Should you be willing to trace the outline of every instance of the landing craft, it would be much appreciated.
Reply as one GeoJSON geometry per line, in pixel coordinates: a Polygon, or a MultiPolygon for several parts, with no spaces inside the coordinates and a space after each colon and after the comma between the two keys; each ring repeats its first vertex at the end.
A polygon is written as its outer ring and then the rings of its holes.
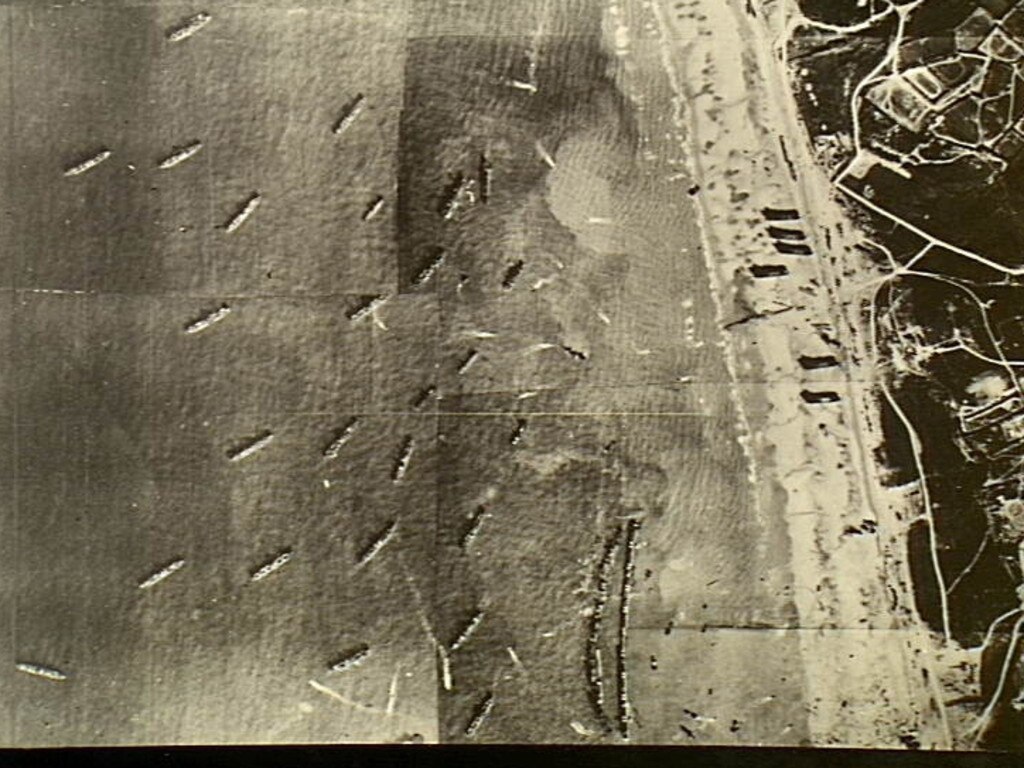
{"type": "Polygon", "coordinates": [[[812,356],[802,355],[797,359],[802,368],[806,370],[818,370],[838,366],[839,362],[837,358],[831,355],[819,356],[812,356]]]}
{"type": "Polygon", "coordinates": [[[769,237],[775,240],[799,240],[801,241],[806,239],[806,235],[802,230],[779,226],[769,225],[767,229],[769,237]]]}
{"type": "Polygon", "coordinates": [[[805,256],[812,256],[813,252],[811,248],[803,243],[783,242],[777,240],[772,242],[776,251],[784,255],[805,256]]]}
{"type": "Polygon", "coordinates": [[[815,405],[836,403],[841,399],[838,393],[831,391],[814,392],[807,390],[802,390],[800,394],[805,403],[815,405]]]}
{"type": "Polygon", "coordinates": [[[798,211],[791,209],[781,209],[766,207],[762,209],[762,214],[767,221],[777,221],[796,220],[800,218],[798,211]]]}
{"type": "Polygon", "coordinates": [[[761,279],[787,276],[789,272],[788,268],[784,265],[778,265],[766,264],[760,265],[756,264],[749,267],[750,271],[754,278],[761,279]]]}

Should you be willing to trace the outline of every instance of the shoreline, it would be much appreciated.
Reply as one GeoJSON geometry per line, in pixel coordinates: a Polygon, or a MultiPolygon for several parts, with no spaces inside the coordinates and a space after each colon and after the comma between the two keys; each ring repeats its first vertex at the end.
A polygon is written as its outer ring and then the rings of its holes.
{"type": "MultiPolygon", "coordinates": [[[[705,25],[687,40],[662,10],[659,16],[667,54],[686,75],[700,68],[700,78],[678,78],[703,85],[684,95],[693,131],[688,147],[701,192],[699,203],[720,303],[731,295],[767,315],[772,306],[791,305],[793,310],[732,331],[726,353],[733,357],[732,377],[748,377],[768,386],[739,388],[737,405],[746,415],[761,480],[762,516],[783,516],[790,537],[794,596],[804,631],[800,632],[812,744],[854,746],[902,746],[912,739],[928,747],[951,747],[947,726],[931,722],[928,710],[936,691],[919,681],[936,678],[919,659],[931,642],[923,626],[902,623],[898,610],[914,603],[903,578],[907,559],[892,552],[903,532],[886,499],[879,502],[875,470],[868,461],[860,435],[869,379],[852,367],[834,381],[803,371],[793,363],[799,351],[822,347],[809,328],[825,329],[819,336],[850,339],[847,317],[836,317],[833,292],[837,286],[815,256],[787,258],[770,252],[771,245],[751,233],[752,213],[763,206],[811,210],[789,155],[794,148],[774,144],[781,105],[767,106],[767,97],[750,89],[743,75],[770,67],[763,50],[752,50],[754,34],[739,9],[697,2],[705,25]],[[753,262],[786,263],[787,277],[766,288],[756,280],[740,287],[734,276],[753,262]],[[744,203],[735,206],[736,185],[729,196],[712,184],[720,178],[744,179],[744,148],[756,148],[760,165],[751,159],[744,203]],[[797,395],[810,389],[835,389],[844,402],[837,405],[807,405],[797,395]],[[871,546],[872,536],[843,536],[863,519],[877,524],[886,542],[871,546]],[[744,68],[715,68],[718,51],[744,50],[744,68]],[[894,579],[904,593],[891,604],[894,579]],[[718,37],[731,31],[736,39],[724,44],[718,37]],[[803,283],[790,291],[784,283],[803,283]]],[[[820,246],[821,233],[812,230],[822,217],[806,216],[808,241],[820,246]]],[[[849,363],[853,355],[837,351],[849,363]]]]}

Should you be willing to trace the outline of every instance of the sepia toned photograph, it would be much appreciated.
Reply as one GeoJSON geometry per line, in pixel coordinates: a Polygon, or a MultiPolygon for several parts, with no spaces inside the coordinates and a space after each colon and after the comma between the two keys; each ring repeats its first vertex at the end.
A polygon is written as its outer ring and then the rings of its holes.
{"type": "Polygon", "coordinates": [[[0,748],[279,745],[537,745],[679,747],[757,747],[1024,754],[1024,0],[212,0],[0,0],[0,748]]]}

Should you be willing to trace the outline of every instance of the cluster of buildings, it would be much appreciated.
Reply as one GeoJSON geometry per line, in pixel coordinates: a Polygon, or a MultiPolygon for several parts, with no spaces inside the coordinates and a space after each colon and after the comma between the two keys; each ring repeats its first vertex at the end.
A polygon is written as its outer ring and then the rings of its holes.
{"type": "Polygon", "coordinates": [[[991,2],[978,6],[949,34],[910,39],[900,45],[895,73],[869,87],[864,94],[867,102],[907,131],[922,135],[922,142],[938,139],[939,144],[995,156],[1007,162],[1024,149],[1024,6],[1023,2],[991,2]]]}

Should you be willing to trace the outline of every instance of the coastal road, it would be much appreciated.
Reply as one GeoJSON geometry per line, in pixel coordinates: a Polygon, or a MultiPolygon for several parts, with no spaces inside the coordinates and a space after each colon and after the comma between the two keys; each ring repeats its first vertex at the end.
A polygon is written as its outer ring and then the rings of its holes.
{"type": "Polygon", "coordinates": [[[717,290],[724,307],[737,300],[756,321],[743,323],[730,338],[740,405],[748,420],[754,461],[764,489],[762,513],[788,527],[812,742],[870,746],[915,742],[938,746],[950,744],[935,691],[919,668],[932,650],[928,633],[913,615],[898,499],[882,498],[868,452],[881,438],[870,410],[872,371],[861,368],[865,341],[838,308],[856,292],[857,263],[851,259],[850,234],[822,172],[815,166],[794,113],[783,62],[776,55],[793,6],[695,2],[658,4],[668,61],[690,102],[694,166],[702,184],[701,206],[717,290]],[[806,254],[785,254],[775,246],[763,210],[788,211],[809,247],[806,254]],[[808,372],[799,360],[829,355],[843,365],[808,372]],[[780,277],[759,281],[755,270],[769,264],[780,277]],[[868,522],[870,535],[848,535],[868,522]]]}

